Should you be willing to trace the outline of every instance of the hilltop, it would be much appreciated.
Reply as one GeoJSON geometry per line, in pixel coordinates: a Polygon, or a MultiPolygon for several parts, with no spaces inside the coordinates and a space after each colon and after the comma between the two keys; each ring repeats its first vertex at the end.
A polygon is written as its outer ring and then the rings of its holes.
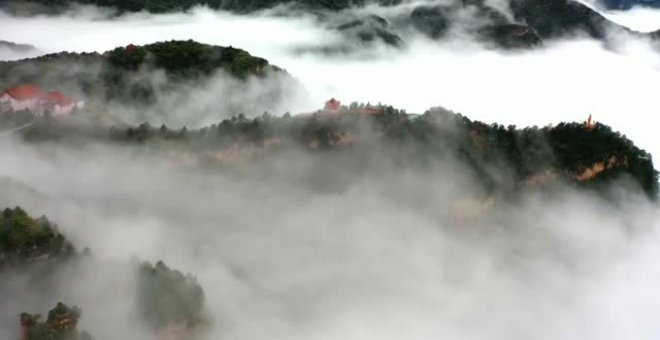
{"type": "Polygon", "coordinates": [[[286,72],[262,58],[256,57],[241,49],[203,44],[190,40],[160,42],[142,46],[130,45],[113,49],[104,53],[78,53],[64,52],[46,55],[30,59],[0,62],[0,82],[8,88],[25,84],[35,84],[41,87],[72,92],[82,97],[103,100],[113,100],[131,103],[150,103],[156,101],[157,91],[166,94],[188,84],[199,83],[221,72],[238,79],[245,79],[249,77],[263,78],[276,74],[286,76],[286,72]],[[159,71],[165,75],[164,79],[155,78],[159,71]]]}
{"type": "Polygon", "coordinates": [[[103,53],[82,53],[62,52],[24,60],[0,62],[0,82],[4,86],[0,90],[0,113],[11,113],[14,117],[14,123],[0,123],[0,126],[18,126],[26,120],[19,111],[26,110],[39,117],[68,115],[76,111],[95,115],[101,119],[135,123],[145,120],[173,123],[198,121],[201,125],[212,110],[218,114],[227,116],[250,110],[261,111],[277,109],[278,105],[302,89],[298,81],[282,69],[241,49],[203,44],[189,40],[160,42],[142,46],[131,45],[119,47],[103,53]]]}
{"type": "Polygon", "coordinates": [[[14,209],[7,208],[0,213],[0,269],[10,266],[22,265],[41,262],[59,262],[75,256],[77,252],[71,243],[58,231],[57,226],[52,223],[45,217],[36,219],[31,217],[22,209],[18,207],[14,209]]]}
{"type": "Polygon", "coordinates": [[[136,126],[114,126],[108,130],[82,128],[50,121],[43,121],[22,132],[24,140],[35,142],[49,142],[56,141],[78,143],[90,140],[117,143],[124,147],[135,146],[149,152],[163,155],[188,165],[219,167],[225,169],[270,167],[269,162],[292,150],[302,150],[321,168],[329,153],[346,161],[341,174],[330,174],[323,180],[332,183],[335,176],[360,176],[379,171],[377,165],[369,163],[368,159],[389,159],[403,169],[424,168],[430,162],[452,159],[466,166],[488,195],[515,196],[530,189],[551,188],[556,184],[565,183],[581,188],[605,190],[613,183],[625,184],[651,198],[658,196],[658,175],[650,155],[624,136],[601,123],[562,123],[555,126],[521,128],[479,122],[442,108],[434,108],[421,115],[411,115],[389,106],[374,106],[354,103],[334,110],[322,110],[309,114],[278,117],[266,114],[250,119],[242,115],[200,129],[153,127],[147,123],[136,126]],[[372,156],[382,153],[383,158],[372,156]]]}

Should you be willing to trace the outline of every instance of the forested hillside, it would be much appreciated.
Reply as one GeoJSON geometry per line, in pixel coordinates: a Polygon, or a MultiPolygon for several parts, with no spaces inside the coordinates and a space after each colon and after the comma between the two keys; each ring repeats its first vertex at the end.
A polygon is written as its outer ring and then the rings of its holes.
{"type": "Polygon", "coordinates": [[[658,174],[654,167],[650,154],[636,147],[633,142],[606,125],[599,123],[589,125],[585,122],[562,123],[555,126],[521,128],[496,124],[485,124],[441,108],[432,109],[420,116],[407,114],[403,111],[387,106],[376,106],[354,103],[337,113],[322,111],[307,115],[278,117],[266,114],[250,119],[241,115],[204,128],[196,129],[181,128],[173,129],[164,126],[152,126],[147,123],[132,127],[114,126],[108,130],[80,128],[55,122],[39,122],[22,133],[24,140],[36,142],[68,141],[77,144],[85,140],[110,141],[127,147],[136,145],[155,151],[170,152],[177,150],[189,155],[199,162],[220,166],[265,157],[277,157],[278,153],[285,150],[302,148],[314,153],[331,151],[349,154],[366,150],[388,150],[387,154],[410,166],[450,156],[470,165],[476,177],[488,192],[510,193],[559,181],[573,183],[581,187],[602,188],[625,179],[631,179],[648,197],[655,198],[658,193],[658,174]]]}
{"type": "Polygon", "coordinates": [[[157,100],[157,92],[167,93],[187,84],[197,84],[222,71],[238,79],[244,79],[250,76],[259,77],[266,77],[270,74],[284,72],[279,68],[269,64],[267,60],[252,56],[248,52],[231,47],[222,47],[203,44],[190,41],[169,41],[140,46],[130,45],[113,49],[102,54],[96,53],[72,53],[66,52],[45,55],[37,58],[17,61],[0,62],[0,82],[7,88],[28,83],[47,88],[63,89],[73,92],[86,99],[114,100],[126,103],[150,103],[157,100]],[[169,80],[165,83],[154,80],[158,71],[163,71],[169,80]]]}
{"type": "MultiPolygon", "coordinates": [[[[86,256],[81,258],[75,248],[46,217],[35,219],[19,206],[13,209],[7,208],[0,215],[0,276],[18,272],[27,273],[34,279],[25,289],[44,294],[50,299],[59,299],[56,281],[65,286],[72,285],[80,278],[69,274],[82,263],[96,266],[104,264],[86,249],[86,256]]],[[[146,262],[137,264],[133,263],[137,281],[135,288],[136,302],[136,313],[149,324],[155,334],[177,330],[179,336],[185,338],[188,332],[203,325],[204,291],[191,274],[184,274],[175,269],[171,269],[160,261],[154,266],[146,262]]],[[[60,302],[56,307],[49,311],[45,320],[41,314],[20,313],[20,324],[16,322],[16,330],[20,332],[22,340],[94,340],[89,334],[78,330],[77,325],[82,312],[78,306],[70,307],[60,302]]],[[[0,286],[1,293],[4,287],[0,286]]]]}
{"type": "Polygon", "coordinates": [[[30,217],[20,206],[13,209],[5,208],[0,215],[0,268],[10,266],[24,265],[37,262],[56,262],[65,260],[76,254],[75,248],[58,230],[56,225],[52,223],[44,216],[37,219],[30,217]]]}

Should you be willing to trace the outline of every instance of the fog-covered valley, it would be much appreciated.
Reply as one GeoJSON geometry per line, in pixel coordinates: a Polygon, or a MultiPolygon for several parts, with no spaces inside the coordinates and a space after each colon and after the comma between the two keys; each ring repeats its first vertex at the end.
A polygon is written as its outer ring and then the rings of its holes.
{"type": "Polygon", "coordinates": [[[133,267],[118,263],[133,255],[152,261],[161,259],[173,267],[195,274],[204,290],[210,326],[203,338],[252,339],[267,337],[286,338],[443,337],[452,338],[509,338],[512,334],[539,339],[559,337],[597,339],[626,337],[645,340],[658,333],[658,323],[651,316],[660,306],[654,292],[660,274],[653,259],[657,254],[657,208],[642,197],[621,192],[613,204],[570,188],[549,197],[531,193],[518,203],[499,202],[479,214],[481,192],[460,163],[447,159],[423,169],[392,164],[386,155],[310,156],[300,151],[259,162],[259,168],[243,167],[225,174],[193,169],[164,160],[100,145],[73,150],[44,145],[33,149],[6,140],[2,147],[3,176],[33,187],[38,193],[0,197],[5,206],[17,205],[50,217],[75,244],[91,248],[96,262],[65,271],[59,284],[38,294],[22,286],[3,286],[3,338],[16,334],[16,310],[45,310],[61,299],[83,307],[82,326],[98,338],[145,339],[148,335],[130,307],[134,306],[133,267]],[[459,208],[456,202],[467,199],[467,207],[459,208]],[[356,163],[352,157],[367,159],[356,163]]]}

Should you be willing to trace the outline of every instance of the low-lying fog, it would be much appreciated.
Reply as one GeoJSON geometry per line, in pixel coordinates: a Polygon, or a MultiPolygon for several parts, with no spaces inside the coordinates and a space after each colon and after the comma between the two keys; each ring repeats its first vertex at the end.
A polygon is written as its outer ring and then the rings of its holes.
{"type": "MultiPolygon", "coordinates": [[[[49,215],[78,246],[88,245],[101,261],[122,261],[132,255],[149,260],[163,259],[170,265],[195,274],[204,288],[211,324],[207,339],[508,339],[651,339],[660,335],[658,285],[660,281],[657,210],[639,197],[622,192],[617,206],[568,190],[558,196],[531,196],[518,205],[498,204],[479,219],[463,218],[454,214],[453,202],[472,195],[473,182],[462,165],[447,158],[429,168],[395,165],[383,153],[342,156],[330,153],[310,157],[303,152],[291,152],[230,173],[178,166],[164,159],[119,148],[95,145],[73,150],[51,145],[27,146],[5,139],[0,146],[0,175],[33,187],[39,193],[0,193],[0,205],[20,204],[33,213],[49,215]]],[[[17,332],[19,310],[44,311],[59,299],[82,306],[84,314],[80,327],[103,339],[148,339],[133,313],[134,293],[131,270],[122,264],[102,263],[63,274],[63,283],[36,295],[25,293],[19,284],[1,285],[0,336],[10,338],[17,332]]]]}

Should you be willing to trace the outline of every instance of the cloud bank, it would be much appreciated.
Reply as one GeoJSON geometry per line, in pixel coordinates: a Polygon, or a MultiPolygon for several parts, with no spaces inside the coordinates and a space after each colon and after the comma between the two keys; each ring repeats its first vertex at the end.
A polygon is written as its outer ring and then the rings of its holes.
{"type": "Polygon", "coordinates": [[[211,324],[207,339],[330,339],[399,338],[498,339],[523,338],[648,339],[658,334],[658,323],[653,317],[660,308],[660,301],[653,298],[660,279],[657,265],[658,209],[637,196],[623,192],[613,203],[567,189],[556,195],[530,195],[518,203],[499,202],[478,219],[456,220],[451,203],[479,192],[462,164],[447,157],[428,167],[397,165],[389,151],[368,149],[340,154],[330,153],[312,154],[296,150],[224,170],[186,166],[145,150],[103,145],[70,148],[51,144],[37,146],[6,140],[0,146],[1,176],[34,188],[39,194],[11,195],[0,193],[0,205],[20,205],[37,214],[47,214],[75,244],[89,246],[100,263],[65,270],[56,284],[36,295],[19,283],[0,286],[5,303],[0,314],[3,338],[16,336],[17,309],[45,310],[59,298],[83,307],[82,327],[99,338],[146,339],[148,334],[134,316],[134,274],[124,261],[132,255],[153,261],[160,258],[173,267],[196,274],[205,291],[211,324]]]}

